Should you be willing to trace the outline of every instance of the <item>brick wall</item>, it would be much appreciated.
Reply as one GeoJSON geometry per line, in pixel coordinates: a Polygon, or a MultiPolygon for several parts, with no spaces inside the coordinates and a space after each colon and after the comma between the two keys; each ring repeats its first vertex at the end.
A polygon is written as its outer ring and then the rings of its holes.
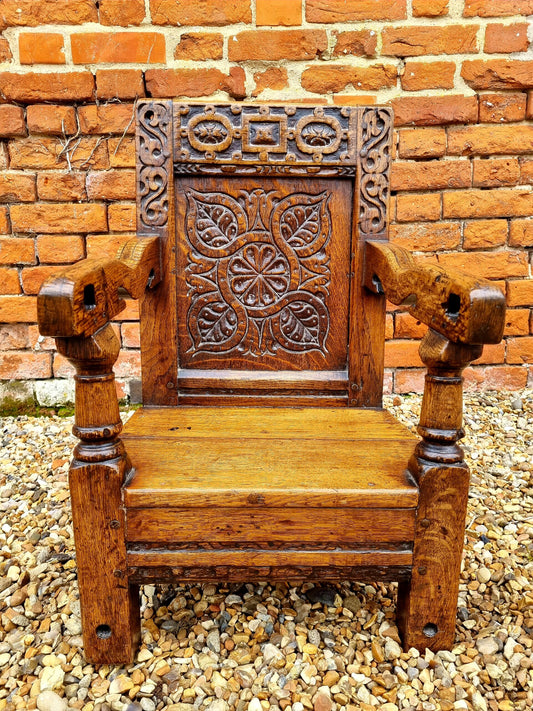
{"type": "MultiPolygon", "coordinates": [[[[506,293],[509,306],[505,343],[487,347],[481,360],[466,373],[470,387],[519,389],[531,383],[533,354],[531,252],[533,245],[533,55],[531,49],[533,0],[194,0],[39,0],[0,0],[0,380],[19,381],[18,392],[34,392],[46,403],[68,396],[70,385],[50,378],[69,374],[69,366],[53,350],[53,343],[39,338],[36,324],[36,296],[43,279],[60,266],[87,256],[110,254],[135,230],[132,102],[139,96],[324,102],[342,104],[386,102],[395,107],[397,127],[393,171],[392,240],[416,252],[421,259],[461,268],[496,281],[506,293]]],[[[388,389],[403,392],[421,389],[423,375],[415,341],[423,330],[408,314],[392,310],[388,316],[386,355],[388,389]]],[[[117,368],[122,393],[127,394],[139,371],[137,308],[132,302],[116,326],[124,344],[117,368]]]]}

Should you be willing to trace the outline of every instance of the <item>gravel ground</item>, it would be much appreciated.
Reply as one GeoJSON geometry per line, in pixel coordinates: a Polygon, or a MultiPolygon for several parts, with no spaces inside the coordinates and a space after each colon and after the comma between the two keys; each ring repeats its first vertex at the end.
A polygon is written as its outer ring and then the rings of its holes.
{"type": "MultiPolygon", "coordinates": [[[[394,621],[396,585],[344,583],[327,587],[284,584],[179,586],[143,587],[143,641],[135,663],[126,667],[92,667],[83,657],[75,558],[66,475],[72,443],[71,419],[21,417],[0,419],[0,711],[19,709],[105,711],[190,711],[263,710],[306,711],[435,710],[524,711],[533,707],[533,490],[532,471],[533,392],[467,394],[464,412],[468,434],[463,443],[473,472],[455,645],[450,652],[401,653],[394,621]]],[[[420,397],[395,397],[385,404],[403,421],[414,428],[420,407],[420,397]]]]}

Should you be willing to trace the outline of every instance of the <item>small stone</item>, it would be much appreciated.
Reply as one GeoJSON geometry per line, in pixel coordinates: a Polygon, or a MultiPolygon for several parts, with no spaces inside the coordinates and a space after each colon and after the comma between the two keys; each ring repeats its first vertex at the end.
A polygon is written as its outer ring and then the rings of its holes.
{"type": "Polygon", "coordinates": [[[487,703],[479,691],[475,690],[473,693],[471,698],[472,704],[474,711],[488,711],[487,703]]]}
{"type": "Polygon", "coordinates": [[[310,685],[314,677],[317,673],[317,667],[311,664],[307,664],[300,673],[300,676],[307,685],[310,685]]]}
{"type": "Polygon", "coordinates": [[[361,606],[361,602],[358,596],[352,595],[345,598],[343,602],[343,607],[347,609],[354,614],[355,614],[360,610],[361,606]]]}
{"type": "Polygon", "coordinates": [[[212,651],[218,654],[221,650],[220,633],[218,628],[214,628],[208,633],[206,643],[208,648],[212,651]]]}
{"type": "Polygon", "coordinates": [[[401,655],[402,651],[400,646],[394,639],[388,638],[385,643],[384,652],[386,660],[390,660],[397,659],[401,655]]]}
{"type": "Polygon", "coordinates": [[[4,653],[0,654],[0,668],[2,668],[6,665],[8,664],[12,657],[12,655],[11,654],[6,652],[7,653],[4,653]]]}
{"type": "Polygon", "coordinates": [[[491,576],[491,571],[485,567],[480,567],[482,568],[479,568],[476,574],[477,580],[481,583],[486,583],[490,580],[491,576]]]}
{"type": "Polygon", "coordinates": [[[253,697],[250,702],[248,706],[248,711],[263,711],[260,699],[256,697],[253,697]]]}
{"type": "Polygon", "coordinates": [[[156,706],[155,702],[151,699],[145,697],[141,699],[140,704],[142,711],[155,711],[156,707],[156,706]]]}
{"type": "Polygon", "coordinates": [[[43,668],[43,671],[40,677],[40,689],[44,691],[47,689],[53,690],[61,687],[63,684],[65,673],[60,666],[49,666],[43,668]]]}
{"type": "Polygon", "coordinates": [[[372,639],[371,646],[372,655],[375,661],[379,663],[384,662],[385,658],[382,646],[380,644],[376,639],[372,639]]]}
{"type": "Polygon", "coordinates": [[[320,646],[321,638],[319,631],[317,629],[313,628],[313,629],[308,630],[308,642],[318,647],[320,646]]]}
{"type": "Polygon", "coordinates": [[[493,637],[483,637],[485,638],[477,639],[476,646],[479,652],[484,655],[492,655],[496,653],[499,649],[499,645],[498,640],[493,637]]]}
{"type": "Polygon", "coordinates": [[[325,675],[323,679],[323,685],[330,687],[334,685],[339,681],[340,677],[339,673],[334,670],[329,670],[325,675]]]}
{"type": "Polygon", "coordinates": [[[273,644],[269,643],[264,645],[262,652],[264,660],[266,664],[271,664],[276,661],[284,658],[284,656],[280,649],[273,644]]]}
{"type": "Polygon", "coordinates": [[[506,641],[505,646],[504,644],[503,654],[506,659],[509,660],[513,657],[514,652],[517,642],[510,636],[506,641]]]}
{"type": "Polygon", "coordinates": [[[498,680],[503,674],[503,672],[497,665],[493,664],[487,664],[486,666],[486,670],[491,679],[498,680]]]}
{"type": "Polygon", "coordinates": [[[333,703],[331,698],[326,692],[318,691],[313,698],[313,707],[314,711],[331,711],[333,703]]]}
{"type": "Polygon", "coordinates": [[[132,680],[130,678],[123,675],[120,675],[111,682],[109,689],[109,694],[122,694],[132,689],[134,685],[132,680]]]}
{"type": "Polygon", "coordinates": [[[523,402],[521,398],[517,397],[511,403],[511,408],[516,411],[522,411],[523,409],[523,402]]]}
{"type": "Polygon", "coordinates": [[[40,711],[66,711],[67,707],[67,701],[50,689],[46,689],[38,695],[36,701],[37,709],[40,711]]]}

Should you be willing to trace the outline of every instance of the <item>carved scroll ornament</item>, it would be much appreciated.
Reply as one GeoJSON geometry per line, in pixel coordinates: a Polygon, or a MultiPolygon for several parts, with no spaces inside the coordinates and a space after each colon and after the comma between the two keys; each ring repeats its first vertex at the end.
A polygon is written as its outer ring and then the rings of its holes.
{"type": "Polygon", "coordinates": [[[152,102],[139,104],[138,115],[137,149],[140,166],[138,171],[140,208],[140,220],[142,224],[149,228],[165,226],[168,219],[168,184],[171,171],[171,132],[172,121],[170,104],[152,102]]]}

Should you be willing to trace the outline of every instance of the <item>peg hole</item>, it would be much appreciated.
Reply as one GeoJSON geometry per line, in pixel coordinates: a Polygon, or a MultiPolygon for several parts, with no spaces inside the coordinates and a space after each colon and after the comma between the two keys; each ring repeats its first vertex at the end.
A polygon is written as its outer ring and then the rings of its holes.
{"type": "Polygon", "coordinates": [[[426,637],[431,638],[437,635],[438,631],[438,628],[436,624],[432,623],[429,623],[425,625],[423,629],[423,633],[426,637]]]}
{"type": "Polygon", "coordinates": [[[110,626],[106,624],[102,624],[96,627],[96,636],[100,639],[109,639],[112,635],[112,631],[110,626]]]}
{"type": "Polygon", "coordinates": [[[460,296],[452,292],[449,295],[446,305],[446,315],[452,320],[456,320],[459,315],[461,304],[460,296]]]}
{"type": "Polygon", "coordinates": [[[93,284],[89,284],[84,287],[83,299],[84,305],[85,310],[91,310],[96,307],[96,303],[95,288],[93,284]]]}
{"type": "Polygon", "coordinates": [[[379,278],[375,273],[372,277],[372,283],[377,294],[383,295],[385,293],[380,279],[379,278]]]}
{"type": "Polygon", "coordinates": [[[151,288],[152,285],[155,278],[155,273],[153,269],[152,269],[149,274],[147,284],[147,288],[151,288]]]}

